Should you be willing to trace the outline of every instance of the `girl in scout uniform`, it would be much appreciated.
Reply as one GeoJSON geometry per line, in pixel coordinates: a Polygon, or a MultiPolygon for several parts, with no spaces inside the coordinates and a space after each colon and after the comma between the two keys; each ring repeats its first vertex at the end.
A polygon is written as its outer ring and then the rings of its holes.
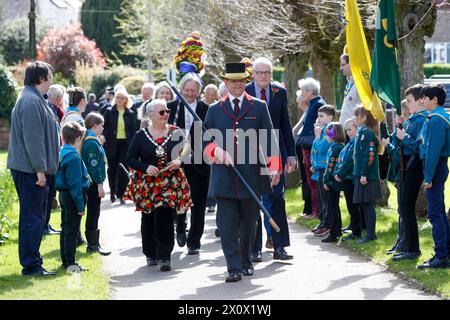
{"type": "Polygon", "coordinates": [[[340,153],[344,147],[345,139],[344,131],[342,125],[337,122],[331,122],[325,129],[326,139],[330,144],[328,151],[326,160],[328,164],[325,172],[323,178],[325,193],[325,200],[327,203],[327,207],[330,223],[330,232],[328,236],[321,241],[323,242],[337,242],[341,234],[342,223],[339,202],[341,187],[340,183],[335,180],[333,176],[336,164],[340,153]]]}
{"type": "Polygon", "coordinates": [[[82,147],[81,155],[92,181],[87,193],[87,215],[85,228],[85,232],[87,243],[87,252],[97,252],[103,255],[109,255],[111,252],[104,249],[100,246],[99,241],[100,230],[98,228],[98,223],[100,212],[101,198],[105,197],[105,192],[103,186],[106,176],[105,163],[106,165],[106,157],[105,152],[98,138],[103,132],[104,117],[98,113],[92,112],[85,118],[85,125],[87,130],[82,147]]]}
{"type": "Polygon", "coordinates": [[[362,105],[355,109],[355,124],[359,127],[355,141],[354,154],[354,168],[353,172],[355,181],[355,185],[353,202],[361,205],[361,209],[366,221],[367,233],[365,238],[357,241],[357,243],[362,244],[376,239],[375,229],[376,225],[375,201],[382,197],[380,182],[379,165],[378,154],[382,154],[384,150],[379,137],[380,136],[379,125],[377,121],[370,112],[366,110],[362,105]]]}

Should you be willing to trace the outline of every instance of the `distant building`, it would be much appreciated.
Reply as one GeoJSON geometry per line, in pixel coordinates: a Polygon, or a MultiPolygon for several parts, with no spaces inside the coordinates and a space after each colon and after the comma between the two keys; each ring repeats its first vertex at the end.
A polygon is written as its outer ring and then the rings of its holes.
{"type": "MultiPolygon", "coordinates": [[[[82,3],[82,0],[36,0],[36,12],[38,17],[47,21],[52,24],[56,25],[58,27],[63,27],[69,24],[72,24],[80,22],[80,11],[82,3]]],[[[4,1],[0,8],[2,12],[0,12],[1,20],[3,22],[9,20],[14,20],[20,18],[27,18],[30,8],[30,0],[15,0],[13,1],[4,1]]]]}
{"type": "Polygon", "coordinates": [[[431,38],[426,37],[425,52],[425,63],[438,64],[450,64],[450,4],[440,5],[437,12],[437,16],[435,28],[435,32],[431,38]]]}

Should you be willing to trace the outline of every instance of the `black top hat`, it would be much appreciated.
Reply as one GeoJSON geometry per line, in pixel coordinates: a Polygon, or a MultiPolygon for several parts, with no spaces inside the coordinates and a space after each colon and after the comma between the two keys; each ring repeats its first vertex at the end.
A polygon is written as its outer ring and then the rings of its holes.
{"type": "Polygon", "coordinates": [[[226,63],[225,68],[225,74],[221,75],[223,76],[221,77],[227,80],[243,80],[250,76],[246,70],[246,66],[245,63],[226,63]]]}

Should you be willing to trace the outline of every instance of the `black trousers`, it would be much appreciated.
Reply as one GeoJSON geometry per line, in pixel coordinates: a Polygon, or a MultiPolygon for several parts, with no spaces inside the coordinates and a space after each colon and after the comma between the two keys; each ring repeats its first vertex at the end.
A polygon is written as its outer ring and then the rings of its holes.
{"type": "Polygon", "coordinates": [[[377,239],[376,234],[376,216],[375,205],[375,201],[371,201],[371,202],[362,203],[360,204],[362,212],[363,213],[365,217],[367,233],[366,235],[366,239],[370,239],[373,240],[377,239]]]}
{"type": "Polygon", "coordinates": [[[404,252],[416,252],[420,251],[419,244],[418,226],[415,211],[416,201],[424,178],[423,176],[422,163],[418,157],[414,158],[406,156],[404,158],[406,170],[405,173],[404,181],[400,181],[398,185],[398,191],[400,194],[399,210],[401,219],[403,223],[404,231],[403,229],[404,237],[404,252]]]}
{"type": "Polygon", "coordinates": [[[174,209],[167,207],[159,207],[150,213],[142,213],[141,220],[141,231],[143,251],[144,255],[151,258],[161,260],[170,260],[174,245],[174,223],[173,218],[175,213],[174,209]]]}
{"type": "Polygon", "coordinates": [[[258,205],[253,198],[242,199],[240,200],[236,199],[222,198],[216,198],[217,204],[217,211],[219,222],[222,247],[227,265],[228,272],[241,272],[243,267],[251,266],[251,248],[255,239],[256,225],[256,219],[260,209],[258,205]]]}
{"type": "Polygon", "coordinates": [[[46,201],[48,196],[48,186],[40,187],[36,185],[38,175],[15,170],[11,170],[11,173],[19,199],[20,208],[19,217],[19,232],[18,247],[20,264],[23,266],[22,274],[30,274],[38,272],[42,269],[43,260],[40,254],[40,248],[45,218],[46,201]]]}
{"type": "Polygon", "coordinates": [[[47,201],[46,204],[46,219],[44,224],[44,228],[48,228],[51,216],[52,207],[53,201],[56,195],[55,180],[55,175],[47,175],[48,187],[49,188],[47,201]]]}
{"type": "Polygon", "coordinates": [[[318,201],[319,199],[319,205],[320,211],[319,216],[320,222],[320,226],[323,227],[329,228],[330,226],[330,218],[329,220],[327,209],[328,211],[326,197],[326,192],[324,188],[323,178],[325,171],[325,169],[319,169],[319,181],[317,182],[319,194],[318,201]]]}
{"type": "Polygon", "coordinates": [[[126,173],[119,167],[119,163],[126,165],[127,143],[127,139],[117,139],[117,151],[115,155],[108,158],[108,171],[107,169],[108,178],[111,194],[117,195],[119,198],[123,197],[129,179],[126,173]]]}
{"type": "Polygon", "coordinates": [[[95,232],[98,228],[98,224],[100,213],[101,198],[99,197],[98,188],[98,183],[92,182],[87,192],[87,211],[85,227],[85,232],[95,232]]]}
{"type": "MultiPolygon", "coordinates": [[[[200,249],[201,245],[201,238],[204,232],[205,216],[206,205],[209,183],[209,177],[189,170],[185,170],[187,179],[190,187],[190,192],[193,204],[190,210],[191,214],[190,221],[190,227],[187,239],[187,247],[191,249],[200,249]]],[[[176,216],[177,226],[177,233],[181,233],[185,232],[187,225],[186,214],[179,214],[176,216]]]]}
{"type": "Polygon", "coordinates": [[[59,198],[61,209],[61,222],[60,245],[60,254],[63,266],[66,267],[75,264],[75,258],[77,243],[77,239],[80,227],[82,216],[78,215],[78,210],[74,201],[69,191],[59,191],[59,198]]]}
{"type": "Polygon", "coordinates": [[[339,205],[339,200],[340,192],[333,189],[329,186],[329,190],[325,192],[325,200],[327,203],[327,213],[329,221],[329,227],[331,228],[330,233],[330,237],[340,237],[342,234],[341,230],[342,228],[342,224],[341,213],[339,205]]]}
{"type": "Polygon", "coordinates": [[[304,202],[304,206],[303,213],[307,214],[311,214],[313,210],[312,208],[311,191],[311,190],[307,182],[306,171],[305,166],[303,160],[303,155],[301,146],[297,146],[296,149],[301,177],[302,198],[304,202]]]}
{"type": "Polygon", "coordinates": [[[342,184],[344,189],[344,194],[346,201],[346,203],[350,217],[350,224],[353,235],[359,237],[361,236],[362,227],[361,208],[359,204],[353,203],[354,184],[352,180],[343,180],[342,184]]]}

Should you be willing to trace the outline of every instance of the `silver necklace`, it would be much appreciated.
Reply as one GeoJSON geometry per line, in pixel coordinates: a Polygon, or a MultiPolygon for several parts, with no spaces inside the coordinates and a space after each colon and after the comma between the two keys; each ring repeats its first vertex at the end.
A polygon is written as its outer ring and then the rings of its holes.
{"type": "Polygon", "coordinates": [[[168,135],[163,143],[161,144],[156,143],[156,141],[154,141],[147,131],[150,129],[146,128],[144,131],[145,134],[149,141],[156,146],[156,153],[157,157],[163,157],[165,154],[164,148],[163,147],[169,140],[171,136],[171,134],[168,135]]]}

